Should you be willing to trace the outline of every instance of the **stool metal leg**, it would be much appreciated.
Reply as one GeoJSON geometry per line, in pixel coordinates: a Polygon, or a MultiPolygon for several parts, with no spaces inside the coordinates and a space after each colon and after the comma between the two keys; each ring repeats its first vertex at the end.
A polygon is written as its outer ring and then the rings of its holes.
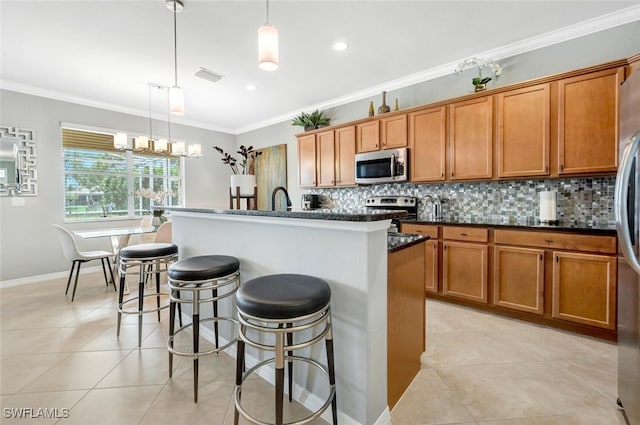
{"type": "MultiPolygon", "coordinates": [[[[329,382],[331,386],[335,388],[335,377],[334,354],[332,334],[331,323],[331,318],[329,315],[328,321],[328,325],[329,329],[325,337],[326,350],[327,360],[327,367],[329,374],[329,382]]],[[[337,396],[334,392],[332,403],[332,413],[333,425],[338,425],[337,416],[337,396]]]]}
{"type": "Polygon", "coordinates": [[[193,345],[194,358],[193,359],[194,388],[194,403],[195,401],[197,404],[198,392],[199,358],[198,356],[199,350],[199,304],[199,292],[195,291],[193,294],[193,310],[192,323],[193,345]]]}
{"type": "Polygon", "coordinates": [[[157,264],[156,267],[156,275],[155,273],[156,279],[156,288],[157,294],[156,298],[158,311],[157,312],[158,321],[160,322],[161,318],[160,305],[160,264],[157,264]]]}
{"type": "Polygon", "coordinates": [[[169,344],[169,376],[171,379],[173,370],[173,353],[172,351],[174,343],[172,338],[174,334],[175,330],[175,326],[176,302],[172,300],[170,304],[169,333],[170,337],[168,342],[169,344]]]}
{"type": "Polygon", "coordinates": [[[138,348],[141,348],[142,330],[143,317],[144,303],[144,287],[145,265],[141,263],[140,268],[139,277],[138,300],[138,348]]]}
{"type": "MultiPolygon", "coordinates": [[[[245,363],[244,364],[245,350],[245,344],[239,336],[237,339],[236,362],[236,386],[238,394],[238,398],[241,399],[241,388],[242,384],[243,374],[245,363]]],[[[234,402],[234,425],[238,425],[239,417],[239,412],[237,407],[234,402]]],[[[245,332],[244,326],[241,326],[239,330],[239,335],[245,332]]]]}
{"type": "Polygon", "coordinates": [[[122,315],[122,311],[121,313],[123,302],[125,285],[126,275],[126,267],[123,268],[120,273],[120,279],[118,295],[118,304],[117,327],[117,335],[119,338],[120,332],[122,315]]]}
{"type": "MultiPolygon", "coordinates": [[[[293,351],[288,351],[288,381],[289,398],[289,402],[292,402],[292,393],[293,371],[293,351]]],[[[293,333],[289,332],[287,335],[287,345],[292,347],[293,343],[293,333]]],[[[286,326],[288,329],[294,325],[291,323],[287,323],[286,326]]]]}
{"type": "MultiPolygon", "coordinates": [[[[218,321],[214,321],[214,329],[215,347],[218,348],[219,346],[219,334],[218,321]]],[[[214,299],[213,302],[213,316],[214,318],[218,317],[218,304],[217,299],[214,299]]],[[[215,289],[212,289],[212,297],[215,298],[217,297],[217,289],[213,288],[215,289]]]]}
{"type": "Polygon", "coordinates": [[[276,425],[283,425],[283,401],[284,379],[284,336],[281,332],[276,334],[275,351],[275,408],[276,414],[275,421],[276,425]]]}

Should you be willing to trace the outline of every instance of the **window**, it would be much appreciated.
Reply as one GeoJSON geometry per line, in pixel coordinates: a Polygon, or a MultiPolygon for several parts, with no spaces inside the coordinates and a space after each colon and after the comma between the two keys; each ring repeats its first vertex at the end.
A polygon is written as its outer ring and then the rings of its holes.
{"type": "Polygon", "coordinates": [[[120,151],[113,148],[113,134],[62,128],[64,175],[64,192],[65,220],[75,221],[96,219],[106,217],[138,217],[148,212],[153,205],[181,205],[182,187],[181,158],[147,152],[120,151]],[[152,189],[155,193],[168,192],[166,196],[153,199],[146,197],[143,189],[152,189]]]}

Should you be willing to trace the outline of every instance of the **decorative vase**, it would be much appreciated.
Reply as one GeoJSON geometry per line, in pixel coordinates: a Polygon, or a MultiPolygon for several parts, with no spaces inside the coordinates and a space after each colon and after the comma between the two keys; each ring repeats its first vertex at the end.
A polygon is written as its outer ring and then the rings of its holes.
{"type": "Polygon", "coordinates": [[[474,85],[475,89],[475,92],[478,92],[486,90],[486,84],[476,84],[474,85]]]}
{"type": "Polygon", "coordinates": [[[378,114],[382,114],[390,112],[391,109],[390,108],[386,103],[386,91],[383,91],[382,94],[382,104],[378,109],[378,114]]]}
{"type": "Polygon", "coordinates": [[[394,111],[398,111],[399,109],[399,105],[398,98],[396,98],[395,101],[394,111]]]}
{"type": "Polygon", "coordinates": [[[158,230],[157,229],[163,222],[162,215],[163,217],[164,210],[158,209],[154,209],[153,212],[153,217],[151,223],[154,229],[158,230]]]}
{"type": "Polygon", "coordinates": [[[375,113],[374,110],[374,103],[372,100],[369,105],[369,109],[368,114],[369,117],[373,117],[375,113]]]}
{"type": "Polygon", "coordinates": [[[238,174],[230,176],[231,195],[236,197],[236,188],[240,186],[240,196],[254,196],[254,189],[256,186],[256,176],[247,174],[238,174]]]}

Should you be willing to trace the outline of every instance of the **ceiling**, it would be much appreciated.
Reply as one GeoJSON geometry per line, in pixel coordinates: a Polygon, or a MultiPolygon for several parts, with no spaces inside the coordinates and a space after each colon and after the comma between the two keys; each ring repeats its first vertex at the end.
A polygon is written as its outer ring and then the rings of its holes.
{"type": "MultiPolygon", "coordinates": [[[[266,1],[184,0],[184,10],[177,15],[178,83],[185,91],[185,115],[172,121],[236,134],[288,119],[303,110],[323,108],[374,95],[390,85],[395,88],[453,72],[455,65],[468,57],[490,54],[497,60],[505,56],[509,46],[536,46],[536,39],[547,44],[640,19],[640,1],[352,1],[270,0],[269,20],[279,31],[280,68],[274,72],[261,71],[257,65],[257,30],[266,20],[266,1]],[[201,66],[224,76],[223,80],[213,83],[194,76],[201,66]],[[332,44],[339,40],[347,41],[349,48],[343,52],[333,51],[332,44]],[[257,87],[253,92],[245,88],[249,83],[257,87]]],[[[1,82],[2,88],[145,116],[165,114],[166,91],[150,87],[149,82],[167,86],[173,84],[173,15],[161,0],[83,0],[67,1],[0,0],[1,44],[1,82]]]]}

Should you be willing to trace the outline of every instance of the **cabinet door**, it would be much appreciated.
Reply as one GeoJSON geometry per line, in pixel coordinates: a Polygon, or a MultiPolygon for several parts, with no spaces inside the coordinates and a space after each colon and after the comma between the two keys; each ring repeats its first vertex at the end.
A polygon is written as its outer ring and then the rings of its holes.
{"type": "Polygon", "coordinates": [[[408,136],[409,144],[411,181],[440,181],[445,179],[446,124],[446,106],[429,109],[412,113],[408,115],[408,136]]]}
{"type": "Polygon", "coordinates": [[[380,139],[379,120],[376,120],[367,122],[356,125],[357,145],[357,152],[362,152],[375,151],[380,149],[380,139]]]}
{"type": "Polygon", "coordinates": [[[616,329],[616,272],[617,268],[616,257],[599,255],[563,252],[554,252],[553,267],[553,300],[552,317],[608,329],[616,329]]]}
{"type": "Polygon", "coordinates": [[[602,71],[565,79],[558,82],[558,158],[559,174],[563,174],[616,171],[618,156],[618,139],[619,87],[623,79],[624,72],[622,68],[602,71]]]}
{"type": "Polygon", "coordinates": [[[550,84],[543,84],[499,94],[496,98],[497,102],[498,123],[496,138],[498,169],[498,177],[540,176],[549,175],[550,96],[550,84]]]}
{"type": "Polygon", "coordinates": [[[438,293],[438,288],[438,240],[429,240],[425,242],[425,289],[427,292],[438,293]]]}
{"type": "Polygon", "coordinates": [[[455,180],[492,178],[492,148],[493,126],[492,97],[488,96],[462,102],[454,103],[449,106],[449,159],[450,179],[455,180]]]}
{"type": "Polygon", "coordinates": [[[298,150],[299,186],[304,187],[314,187],[316,184],[316,143],[315,134],[298,137],[298,150]]]}
{"type": "Polygon", "coordinates": [[[355,126],[350,126],[348,127],[340,128],[335,130],[335,159],[336,181],[336,186],[346,186],[355,185],[355,153],[356,147],[355,126]]]}
{"type": "Polygon", "coordinates": [[[544,311],[544,250],[513,247],[496,246],[494,250],[493,301],[495,305],[542,315],[544,311]]]}
{"type": "Polygon", "coordinates": [[[453,242],[449,241],[443,241],[443,294],[449,296],[487,303],[488,247],[482,244],[453,242]]]}
{"type": "Polygon", "coordinates": [[[330,187],[335,185],[335,159],[334,138],[334,134],[333,130],[331,130],[316,134],[317,155],[316,159],[317,187],[330,187]]]}
{"type": "Polygon", "coordinates": [[[380,124],[382,149],[394,148],[407,146],[407,115],[398,115],[392,117],[380,119],[380,124]]]}

